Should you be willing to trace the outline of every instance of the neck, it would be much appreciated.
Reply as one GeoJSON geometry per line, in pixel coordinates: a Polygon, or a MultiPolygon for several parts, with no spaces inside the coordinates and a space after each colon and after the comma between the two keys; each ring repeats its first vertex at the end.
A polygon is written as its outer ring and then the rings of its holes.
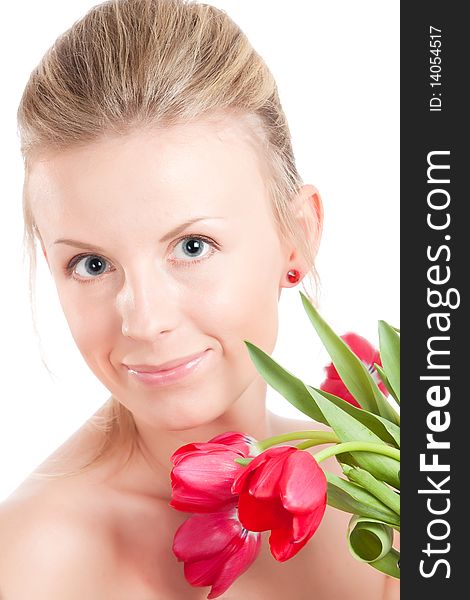
{"type": "Polygon", "coordinates": [[[257,377],[229,409],[211,422],[189,429],[171,431],[154,427],[147,423],[136,422],[136,434],[134,450],[131,458],[124,468],[119,470],[119,475],[126,478],[126,487],[130,486],[133,491],[155,496],[167,502],[171,500],[171,484],[170,473],[173,466],[170,457],[179,447],[192,442],[206,442],[217,435],[230,431],[234,431],[247,434],[258,440],[273,436],[273,415],[266,410],[266,383],[261,377],[257,377]]]}

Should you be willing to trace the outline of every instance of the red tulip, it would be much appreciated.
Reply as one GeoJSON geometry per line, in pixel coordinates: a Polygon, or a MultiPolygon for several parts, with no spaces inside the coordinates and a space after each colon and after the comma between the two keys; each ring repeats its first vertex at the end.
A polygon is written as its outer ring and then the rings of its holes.
{"type": "Polygon", "coordinates": [[[256,440],[251,436],[238,432],[227,432],[218,435],[210,439],[209,442],[214,443],[220,443],[237,449],[241,451],[245,457],[252,456],[256,456],[259,452],[256,446],[256,440]]]}
{"type": "Polygon", "coordinates": [[[235,462],[234,458],[245,458],[257,454],[256,440],[249,436],[236,432],[230,432],[216,436],[208,442],[192,443],[184,445],[177,449],[171,457],[174,466],[171,472],[172,498],[169,505],[179,510],[194,513],[210,513],[236,506],[237,499],[230,490],[235,476],[245,467],[235,462]]]}
{"type": "Polygon", "coordinates": [[[208,599],[216,598],[228,589],[237,578],[250,567],[260,553],[261,537],[259,533],[250,532],[243,528],[237,516],[237,512],[234,508],[228,511],[205,514],[195,514],[188,518],[176,531],[173,544],[173,551],[179,561],[184,561],[184,574],[187,581],[194,586],[212,586],[208,599]]]}
{"type": "Polygon", "coordinates": [[[327,492],[327,481],[323,471],[311,454],[292,446],[279,446],[269,448],[253,459],[236,478],[232,486],[232,493],[239,494],[238,505],[238,515],[243,526],[250,531],[272,530],[269,540],[271,552],[275,559],[282,562],[291,558],[306,544],[318,528],[326,508],[327,492]]]}
{"type": "MultiPolygon", "coordinates": [[[[364,338],[358,334],[350,332],[340,337],[364,364],[378,385],[379,388],[387,397],[388,391],[379,376],[373,364],[375,363],[382,366],[380,355],[377,349],[364,338]]],[[[330,363],[325,369],[327,376],[320,386],[321,390],[328,392],[337,396],[357,407],[362,408],[358,401],[354,398],[345,385],[339,375],[333,363],[330,363]]]]}

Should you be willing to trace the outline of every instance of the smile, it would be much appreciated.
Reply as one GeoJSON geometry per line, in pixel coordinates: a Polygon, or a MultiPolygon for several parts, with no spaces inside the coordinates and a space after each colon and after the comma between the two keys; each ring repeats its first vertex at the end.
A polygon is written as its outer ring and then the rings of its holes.
{"type": "Polygon", "coordinates": [[[142,372],[126,367],[131,378],[141,383],[148,385],[165,385],[177,381],[186,377],[198,370],[201,364],[206,362],[207,360],[210,349],[207,350],[196,356],[184,363],[172,368],[168,369],[151,372],[142,372]]]}

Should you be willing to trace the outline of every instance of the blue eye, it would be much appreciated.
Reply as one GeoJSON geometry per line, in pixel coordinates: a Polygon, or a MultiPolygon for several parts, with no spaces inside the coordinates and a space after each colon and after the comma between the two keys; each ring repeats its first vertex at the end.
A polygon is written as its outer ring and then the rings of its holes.
{"type": "Polygon", "coordinates": [[[182,252],[179,256],[175,255],[178,260],[183,259],[183,260],[188,257],[199,258],[206,256],[208,250],[210,251],[211,247],[210,245],[214,246],[213,242],[200,237],[193,236],[189,237],[186,237],[179,241],[175,246],[175,250],[179,247],[181,247],[182,252]]]}
{"type": "Polygon", "coordinates": [[[95,279],[94,275],[99,276],[106,272],[107,261],[103,258],[97,255],[79,255],[81,256],[74,257],[67,267],[69,274],[73,269],[81,279],[95,279]]]}

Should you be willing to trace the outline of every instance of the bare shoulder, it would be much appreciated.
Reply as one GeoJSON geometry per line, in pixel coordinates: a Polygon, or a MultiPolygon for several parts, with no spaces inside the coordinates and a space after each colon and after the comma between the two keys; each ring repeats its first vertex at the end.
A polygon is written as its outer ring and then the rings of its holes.
{"type": "Polygon", "coordinates": [[[103,598],[108,587],[113,557],[101,527],[70,502],[61,502],[57,495],[43,492],[39,494],[10,499],[0,505],[0,597],[10,600],[25,600],[31,598],[38,600],[71,600],[87,598],[91,600],[103,598]]]}
{"type": "Polygon", "coordinates": [[[331,430],[327,425],[307,418],[289,418],[270,412],[269,415],[272,428],[275,434],[291,431],[314,430],[331,430]]]}

